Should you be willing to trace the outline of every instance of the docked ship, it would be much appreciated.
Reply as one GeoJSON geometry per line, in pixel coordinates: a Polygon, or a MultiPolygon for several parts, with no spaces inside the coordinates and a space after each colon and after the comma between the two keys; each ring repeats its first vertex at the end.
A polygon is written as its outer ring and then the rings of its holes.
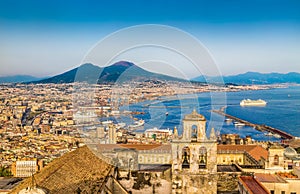
{"type": "Polygon", "coordinates": [[[240,102],[240,106],[264,106],[268,103],[267,102],[261,99],[255,100],[247,99],[245,99],[240,102]]]}
{"type": "Polygon", "coordinates": [[[145,122],[145,121],[141,119],[137,121],[135,121],[133,125],[129,125],[129,128],[133,129],[131,128],[137,128],[143,126],[145,122]]]}
{"type": "Polygon", "coordinates": [[[238,122],[234,122],[235,127],[242,127],[246,125],[243,123],[238,122]]]}
{"type": "Polygon", "coordinates": [[[104,121],[100,122],[104,125],[108,125],[113,123],[113,121],[109,120],[104,121]]]}

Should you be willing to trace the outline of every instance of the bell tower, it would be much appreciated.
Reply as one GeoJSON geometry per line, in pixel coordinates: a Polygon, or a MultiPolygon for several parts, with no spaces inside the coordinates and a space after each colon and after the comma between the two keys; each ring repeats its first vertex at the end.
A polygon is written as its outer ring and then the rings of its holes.
{"type": "Polygon", "coordinates": [[[187,140],[195,141],[199,141],[207,139],[206,136],[206,120],[204,116],[200,114],[197,113],[195,109],[194,109],[192,113],[188,115],[185,116],[183,120],[183,129],[184,127],[183,134],[183,139],[189,141],[187,140]]]}
{"type": "Polygon", "coordinates": [[[207,137],[206,124],[206,120],[204,116],[200,114],[195,110],[190,114],[184,116],[183,123],[183,132],[181,137],[173,139],[171,147],[172,147],[172,193],[195,193],[199,194],[203,193],[208,194],[212,194],[217,193],[217,143],[215,133],[213,128],[210,132],[209,138],[207,137]]]}

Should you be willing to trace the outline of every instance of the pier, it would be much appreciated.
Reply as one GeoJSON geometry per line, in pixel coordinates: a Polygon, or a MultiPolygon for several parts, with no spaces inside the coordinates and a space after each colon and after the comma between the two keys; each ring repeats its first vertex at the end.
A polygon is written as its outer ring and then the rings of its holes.
{"type": "Polygon", "coordinates": [[[252,123],[245,120],[243,120],[234,116],[228,114],[224,112],[225,108],[226,107],[223,107],[219,110],[212,110],[212,112],[219,114],[236,121],[245,124],[247,126],[249,126],[255,128],[257,130],[267,132],[271,132],[271,133],[280,135],[282,139],[286,140],[290,140],[295,138],[294,136],[281,130],[265,125],[261,125],[252,123]]]}

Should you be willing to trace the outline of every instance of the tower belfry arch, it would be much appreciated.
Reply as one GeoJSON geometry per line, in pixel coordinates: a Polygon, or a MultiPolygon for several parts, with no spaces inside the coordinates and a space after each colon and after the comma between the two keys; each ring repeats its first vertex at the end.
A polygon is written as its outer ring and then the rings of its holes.
{"type": "Polygon", "coordinates": [[[183,129],[182,136],[174,139],[172,142],[172,175],[173,193],[200,193],[210,194],[217,193],[217,144],[214,130],[213,128],[207,138],[206,122],[206,118],[194,109],[191,114],[185,115],[183,121],[183,129]]]}
{"type": "Polygon", "coordinates": [[[206,129],[205,131],[206,125],[206,120],[204,116],[196,112],[195,108],[192,113],[185,116],[183,120],[183,129],[184,127],[183,139],[186,140],[199,141],[207,139],[206,136],[206,129]]]}

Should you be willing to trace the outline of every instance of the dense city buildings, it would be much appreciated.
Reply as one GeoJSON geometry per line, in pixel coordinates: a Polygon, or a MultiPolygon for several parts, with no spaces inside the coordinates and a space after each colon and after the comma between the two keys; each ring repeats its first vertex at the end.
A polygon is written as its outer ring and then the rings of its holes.
{"type": "Polygon", "coordinates": [[[214,129],[207,129],[206,117],[193,110],[182,118],[183,130],[179,133],[176,127],[172,129],[165,129],[153,128],[140,131],[135,129],[144,125],[144,120],[134,117],[144,112],[120,110],[119,107],[147,100],[158,100],[163,96],[209,92],[267,89],[270,86],[215,86],[205,84],[150,82],[134,83],[135,88],[131,88],[132,84],[124,85],[94,85],[82,83],[58,84],[4,84],[0,86],[1,93],[0,100],[0,162],[1,168],[10,173],[8,178],[0,179],[0,193],[25,193],[38,188],[45,193],[96,193],[231,193],[256,193],[262,191],[268,193],[299,193],[297,186],[300,182],[299,176],[300,156],[294,148],[300,147],[296,140],[281,143],[268,141],[263,142],[255,141],[249,136],[241,138],[238,134],[216,134],[214,129]],[[125,115],[133,119],[133,124],[123,123],[115,123],[107,118],[125,115]],[[16,188],[15,183],[20,183],[16,188]]]}

